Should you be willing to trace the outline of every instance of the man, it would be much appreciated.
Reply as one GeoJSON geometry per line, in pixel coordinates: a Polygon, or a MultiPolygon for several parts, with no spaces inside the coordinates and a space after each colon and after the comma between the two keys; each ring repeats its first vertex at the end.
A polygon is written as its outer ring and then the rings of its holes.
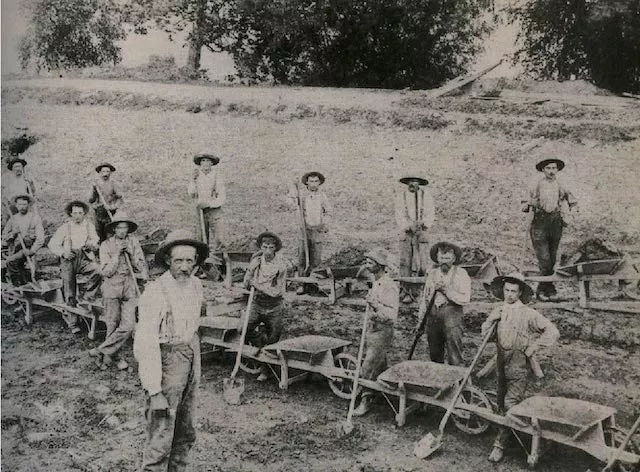
{"type": "MultiPolygon", "coordinates": [[[[98,249],[99,240],[94,226],[85,217],[89,209],[88,205],[81,201],[75,200],[66,205],[65,212],[70,219],[61,225],[50,240],[48,247],[53,253],[61,258],[61,275],[63,282],[63,288],[67,305],[74,307],[78,304],[76,278],[80,274],[86,277],[85,293],[83,297],[85,301],[91,302],[95,300],[100,284],[101,278],[98,265],[95,260],[95,253],[98,249]]],[[[74,334],[80,332],[78,325],[78,317],[74,315],[67,315],[65,320],[74,334]]]]}
{"type": "Polygon", "coordinates": [[[427,316],[426,329],[431,361],[440,363],[444,363],[446,351],[447,360],[449,365],[463,365],[462,348],[462,336],[463,306],[470,304],[471,288],[471,281],[466,271],[458,265],[460,261],[461,250],[457,245],[447,242],[438,242],[430,249],[430,257],[438,266],[428,274],[426,281],[425,298],[421,300],[417,317],[421,320],[425,315],[431,297],[435,297],[431,312],[427,316]]]}
{"type": "MultiPolygon", "coordinates": [[[[112,363],[133,333],[135,326],[135,310],[138,300],[137,283],[134,272],[143,280],[148,279],[148,271],[146,261],[139,242],[132,234],[139,227],[122,211],[118,211],[111,222],[106,227],[107,232],[113,232],[112,236],[100,245],[100,265],[103,278],[101,289],[102,293],[105,321],[107,328],[106,338],[100,346],[89,351],[90,355],[95,358],[101,369],[106,370],[112,363]]],[[[116,365],[119,370],[128,369],[128,364],[123,358],[119,358],[116,365]]]]}
{"type": "Polygon", "coordinates": [[[134,341],[134,355],[139,364],[139,374],[141,383],[146,392],[147,438],[143,455],[141,471],[164,471],[177,472],[186,470],[189,452],[196,440],[196,432],[194,428],[196,393],[200,378],[200,346],[198,332],[200,317],[204,308],[203,286],[200,280],[192,274],[208,255],[209,247],[184,230],[176,230],[171,232],[155,254],[156,265],[169,268],[163,275],[148,285],[139,302],[139,319],[134,341]]]}
{"type": "Polygon", "coordinates": [[[117,191],[111,175],[117,169],[111,164],[106,162],[98,165],[94,170],[99,174],[99,178],[93,185],[89,199],[89,203],[94,204],[94,208],[96,221],[96,230],[101,242],[107,239],[108,235],[106,229],[106,225],[110,222],[113,215],[123,202],[123,198],[117,191]]]}
{"type": "MultiPolygon", "coordinates": [[[[366,300],[369,313],[369,321],[365,341],[365,352],[361,370],[361,378],[375,380],[387,367],[387,353],[391,350],[394,333],[394,325],[398,317],[399,303],[399,287],[385,271],[389,264],[386,251],[380,250],[373,250],[366,255],[365,265],[368,272],[372,274],[374,281],[366,300]]],[[[366,390],[360,396],[358,405],[354,411],[354,416],[361,416],[367,413],[371,406],[373,392],[366,390]]]]}
{"type": "MultiPolygon", "coordinates": [[[[309,265],[308,270],[304,272],[306,266],[305,243],[301,235],[299,239],[298,253],[299,259],[298,269],[301,276],[307,276],[310,270],[321,265],[323,249],[328,231],[328,219],[331,215],[332,209],[326,194],[319,188],[325,181],[325,177],[319,172],[314,171],[304,174],[301,180],[307,190],[300,193],[300,202],[305,221],[309,258],[309,265]]],[[[291,189],[289,196],[293,206],[298,207],[296,190],[291,189]]],[[[297,289],[297,294],[303,294],[305,290],[304,284],[297,289]]]]}
{"type": "MultiPolygon", "coordinates": [[[[284,303],[283,298],[286,288],[286,278],[288,263],[279,252],[282,247],[282,242],[278,236],[270,232],[263,232],[257,238],[257,244],[260,250],[252,256],[248,269],[245,274],[244,283],[245,288],[256,287],[248,326],[247,337],[250,344],[259,348],[277,342],[283,334],[284,303]],[[262,322],[265,327],[261,330],[257,329],[262,322]]],[[[258,382],[268,379],[266,365],[258,376],[258,382]]]]}
{"type": "MultiPolygon", "coordinates": [[[[428,181],[420,177],[403,177],[399,181],[407,187],[398,193],[396,200],[396,221],[400,231],[399,242],[399,273],[401,277],[419,276],[427,273],[428,251],[428,230],[432,227],[435,217],[435,209],[432,195],[426,188],[428,181]]],[[[404,290],[403,303],[409,303],[412,299],[410,294],[404,290]]]]}
{"type": "Polygon", "coordinates": [[[193,180],[189,183],[188,190],[189,195],[197,201],[198,221],[200,221],[200,211],[204,220],[204,234],[202,234],[203,241],[209,245],[211,254],[221,248],[226,242],[226,223],[222,206],[226,203],[226,189],[224,181],[218,170],[213,168],[220,163],[220,158],[210,154],[199,154],[192,159],[199,168],[194,171],[193,180]]]}
{"type": "Polygon", "coordinates": [[[30,270],[24,267],[28,257],[32,257],[44,245],[45,235],[42,220],[30,207],[33,199],[29,194],[15,196],[13,202],[18,212],[11,216],[4,226],[2,233],[2,247],[9,247],[9,257],[7,261],[7,274],[12,284],[19,286],[27,283],[31,280],[30,270]],[[26,247],[26,252],[22,245],[22,241],[26,247]]]}
{"type": "Polygon", "coordinates": [[[14,204],[15,197],[21,195],[27,195],[34,197],[36,193],[36,186],[32,178],[26,176],[25,168],[27,161],[18,157],[9,160],[7,167],[10,172],[5,175],[2,184],[3,201],[6,206],[2,210],[10,209],[10,213],[16,213],[17,210],[14,204]]]}
{"type": "MultiPolygon", "coordinates": [[[[547,319],[537,311],[524,305],[531,299],[533,292],[520,273],[513,273],[506,276],[498,276],[491,283],[492,292],[505,302],[495,308],[482,325],[482,335],[486,336],[497,323],[496,334],[497,357],[498,405],[499,412],[504,414],[512,407],[516,405],[526,397],[529,385],[544,378],[536,357],[541,348],[549,347],[556,343],[559,337],[558,329],[547,319]]],[[[496,438],[489,460],[498,463],[503,457],[503,453],[509,433],[508,428],[501,428],[496,438]]]]}
{"type": "MultiPolygon", "coordinates": [[[[529,199],[523,201],[524,205],[523,212],[533,211],[533,217],[530,228],[530,235],[537,259],[541,275],[553,275],[559,246],[564,226],[568,223],[568,210],[572,209],[577,203],[575,198],[557,178],[557,173],[566,166],[561,159],[544,159],[536,164],[536,169],[544,174],[530,191],[529,199]]],[[[537,298],[542,301],[548,301],[553,299],[557,293],[553,282],[540,282],[536,291],[537,298]]]]}

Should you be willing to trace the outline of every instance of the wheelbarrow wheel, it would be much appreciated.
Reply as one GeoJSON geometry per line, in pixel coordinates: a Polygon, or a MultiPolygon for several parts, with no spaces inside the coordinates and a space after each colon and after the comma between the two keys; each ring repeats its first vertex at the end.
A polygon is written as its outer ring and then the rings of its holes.
{"type": "MultiPolygon", "coordinates": [[[[605,439],[608,447],[619,448],[629,432],[615,426],[605,430],[605,439]]],[[[640,433],[632,435],[631,439],[625,448],[625,451],[638,455],[640,455],[640,433]]],[[[618,461],[615,468],[613,470],[620,472],[639,472],[640,468],[636,465],[626,463],[618,461]]]]}
{"type": "Polygon", "coordinates": [[[336,355],[335,360],[335,366],[345,370],[346,376],[348,378],[334,378],[336,379],[329,378],[328,381],[329,386],[333,393],[340,398],[348,400],[351,399],[353,383],[353,376],[355,372],[357,363],[357,359],[353,356],[345,352],[343,352],[336,355]]]}
{"type": "MultiPolygon", "coordinates": [[[[461,409],[455,409],[451,418],[458,429],[468,434],[475,435],[481,434],[489,428],[490,424],[488,421],[468,411],[461,409]]],[[[486,394],[480,389],[472,385],[467,385],[462,392],[458,401],[461,403],[470,405],[476,407],[483,408],[492,411],[492,405],[486,394]]]]}

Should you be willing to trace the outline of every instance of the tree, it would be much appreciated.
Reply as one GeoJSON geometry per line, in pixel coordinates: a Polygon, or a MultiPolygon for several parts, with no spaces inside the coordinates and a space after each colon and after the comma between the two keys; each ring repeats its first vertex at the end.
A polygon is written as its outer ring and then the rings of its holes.
{"type": "Polygon", "coordinates": [[[125,37],[118,5],[112,0],[34,0],[23,5],[31,16],[31,21],[26,33],[21,39],[19,46],[19,56],[24,70],[33,64],[37,70],[46,69],[59,69],[97,65],[109,62],[116,64],[121,60],[121,49],[116,43],[125,37]]]}
{"type": "Polygon", "coordinates": [[[391,88],[435,86],[466,71],[468,64],[480,47],[481,36],[489,30],[483,14],[487,2],[483,0],[238,0],[237,8],[227,21],[233,23],[234,38],[227,49],[233,54],[240,76],[254,80],[272,80],[277,83],[292,84],[391,88]]]}
{"type": "Polygon", "coordinates": [[[528,73],[540,78],[565,80],[572,76],[593,81],[596,85],[619,92],[640,90],[640,0],[531,0],[523,5],[509,9],[512,21],[518,21],[523,26],[518,38],[520,46],[514,60],[522,63],[528,73]]]}

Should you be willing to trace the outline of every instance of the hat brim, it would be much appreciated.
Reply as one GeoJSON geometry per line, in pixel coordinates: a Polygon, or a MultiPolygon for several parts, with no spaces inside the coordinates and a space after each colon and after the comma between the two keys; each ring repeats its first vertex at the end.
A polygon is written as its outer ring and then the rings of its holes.
{"type": "Polygon", "coordinates": [[[497,276],[492,280],[490,284],[485,284],[485,289],[489,291],[493,296],[500,300],[504,300],[504,296],[503,287],[506,282],[517,284],[521,290],[520,300],[525,304],[529,303],[532,300],[534,293],[533,289],[524,281],[508,276],[497,276]]]}
{"type": "Polygon", "coordinates": [[[267,238],[271,238],[275,240],[276,246],[276,251],[279,251],[282,247],[282,242],[280,238],[275,234],[270,232],[262,232],[256,239],[256,243],[259,249],[260,248],[263,240],[263,239],[267,238]]]}
{"type": "Polygon", "coordinates": [[[311,172],[309,172],[303,175],[301,179],[302,183],[306,185],[309,177],[318,177],[321,185],[325,182],[325,178],[323,174],[319,172],[315,171],[311,172]]]}
{"type": "Polygon", "coordinates": [[[28,200],[29,203],[33,203],[34,199],[30,195],[26,194],[21,194],[13,197],[13,199],[12,199],[14,204],[20,199],[24,199],[28,200]]]}
{"type": "Polygon", "coordinates": [[[112,232],[119,223],[127,223],[129,227],[128,233],[132,233],[134,232],[138,229],[138,225],[134,222],[130,220],[116,220],[110,222],[106,225],[106,229],[108,232],[112,232]]]}
{"type": "Polygon", "coordinates": [[[389,267],[389,265],[388,260],[380,256],[376,255],[371,255],[367,254],[366,256],[365,254],[365,259],[369,259],[373,261],[379,265],[385,267],[389,267]]]}
{"type": "Polygon", "coordinates": [[[453,249],[455,257],[454,264],[458,264],[461,258],[462,252],[461,248],[455,244],[444,241],[443,242],[439,242],[433,245],[430,250],[430,257],[432,261],[437,263],[437,254],[439,249],[444,248],[448,248],[453,249]]]}
{"type": "Polygon", "coordinates": [[[197,256],[196,265],[201,265],[208,256],[209,254],[209,247],[201,241],[189,238],[178,239],[160,247],[157,251],[154,258],[156,265],[166,268],[169,268],[165,260],[166,256],[173,247],[183,245],[191,246],[195,248],[197,252],[197,256]]]}
{"type": "Polygon", "coordinates": [[[15,159],[11,159],[8,163],[7,166],[9,170],[12,170],[14,165],[17,163],[21,163],[23,166],[23,167],[27,165],[27,161],[23,159],[19,158],[15,159]]]}
{"type": "Polygon", "coordinates": [[[399,179],[399,182],[406,185],[410,184],[411,182],[415,182],[422,186],[427,185],[429,184],[428,180],[420,177],[404,177],[399,179]]]}
{"type": "Polygon", "coordinates": [[[85,214],[89,212],[89,207],[85,202],[77,200],[74,200],[66,205],[65,207],[65,211],[68,216],[70,216],[72,211],[73,206],[79,206],[83,208],[85,212],[85,214]]]}
{"type": "Polygon", "coordinates": [[[116,168],[112,165],[107,163],[103,164],[101,164],[95,168],[95,170],[98,174],[101,170],[101,169],[105,167],[109,168],[111,172],[115,172],[116,168]]]}
{"type": "Polygon", "coordinates": [[[220,158],[216,156],[212,155],[198,155],[193,158],[193,162],[197,165],[200,165],[202,160],[204,159],[208,159],[212,161],[212,165],[216,165],[220,162],[220,158]]]}
{"type": "Polygon", "coordinates": [[[563,161],[559,159],[545,159],[536,164],[536,168],[538,171],[542,171],[547,165],[553,163],[557,164],[558,171],[560,171],[564,169],[565,165],[564,161],[563,161]]]}

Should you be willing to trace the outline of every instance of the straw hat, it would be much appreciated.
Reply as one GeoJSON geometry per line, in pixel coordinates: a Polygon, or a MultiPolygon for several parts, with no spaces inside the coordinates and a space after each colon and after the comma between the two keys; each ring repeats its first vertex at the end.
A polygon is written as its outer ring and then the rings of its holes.
{"type": "Polygon", "coordinates": [[[110,221],[106,226],[106,230],[109,232],[113,231],[119,223],[128,223],[128,232],[131,233],[137,231],[138,225],[134,221],[129,218],[126,212],[122,210],[118,210],[115,215],[113,215],[111,223],[110,221]]]}
{"type": "Polygon", "coordinates": [[[378,264],[385,267],[389,267],[388,255],[388,251],[381,249],[374,249],[365,254],[365,257],[374,261],[378,264]]]}

